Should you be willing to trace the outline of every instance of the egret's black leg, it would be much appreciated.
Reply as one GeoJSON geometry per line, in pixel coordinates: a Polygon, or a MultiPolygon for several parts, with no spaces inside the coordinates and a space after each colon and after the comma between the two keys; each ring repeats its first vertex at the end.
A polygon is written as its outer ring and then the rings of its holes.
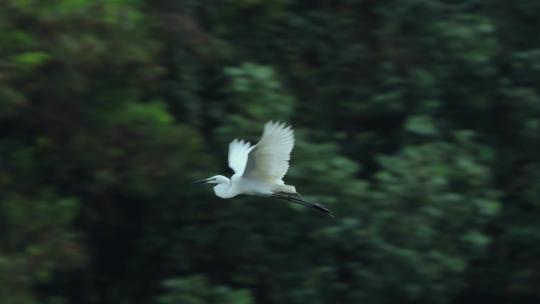
{"type": "Polygon", "coordinates": [[[286,195],[277,193],[276,193],[272,195],[272,197],[282,199],[302,205],[308,207],[321,211],[329,215],[329,216],[334,217],[334,216],[331,210],[330,210],[325,206],[321,204],[314,203],[310,203],[303,200],[286,195]]]}

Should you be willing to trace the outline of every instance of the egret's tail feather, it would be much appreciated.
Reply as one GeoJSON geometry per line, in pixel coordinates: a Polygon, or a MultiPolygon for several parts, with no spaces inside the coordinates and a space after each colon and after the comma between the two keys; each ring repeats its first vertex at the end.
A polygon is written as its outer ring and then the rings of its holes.
{"type": "Polygon", "coordinates": [[[289,194],[294,194],[296,193],[296,189],[295,186],[289,185],[279,185],[278,192],[281,192],[289,194]]]}
{"type": "Polygon", "coordinates": [[[282,194],[273,194],[272,196],[276,198],[282,199],[302,205],[311,208],[318,210],[325,213],[331,217],[334,217],[332,211],[322,204],[314,203],[307,202],[303,200],[286,195],[282,194]]]}
{"type": "Polygon", "coordinates": [[[305,201],[304,197],[299,193],[297,192],[293,193],[296,195],[301,199],[305,201]]]}

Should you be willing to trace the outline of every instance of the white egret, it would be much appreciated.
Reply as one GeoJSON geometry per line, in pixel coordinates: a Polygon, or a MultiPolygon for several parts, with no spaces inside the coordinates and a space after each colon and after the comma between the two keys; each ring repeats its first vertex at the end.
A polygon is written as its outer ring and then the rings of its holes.
{"type": "Polygon", "coordinates": [[[217,184],[213,188],[216,196],[225,199],[231,198],[241,194],[279,198],[319,210],[333,216],[331,211],[326,207],[320,204],[306,202],[296,190],[295,186],[285,184],[283,179],[289,167],[290,155],[294,145],[294,133],[291,127],[279,122],[270,121],[265,124],[262,136],[258,143],[253,146],[247,141],[235,139],[229,144],[228,165],[235,173],[230,179],[222,175],[218,175],[193,183],[202,183],[217,184]]]}

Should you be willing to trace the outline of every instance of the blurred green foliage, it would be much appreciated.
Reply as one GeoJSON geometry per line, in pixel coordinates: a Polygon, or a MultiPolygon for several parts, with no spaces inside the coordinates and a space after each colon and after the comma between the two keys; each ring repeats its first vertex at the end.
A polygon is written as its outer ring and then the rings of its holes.
{"type": "Polygon", "coordinates": [[[0,17],[0,302],[8,304],[59,303],[264,303],[536,303],[540,301],[540,93],[540,45],[537,1],[416,0],[404,1],[344,0],[329,1],[57,0],[3,0],[0,17]],[[269,199],[241,197],[222,202],[207,187],[191,187],[190,180],[230,172],[226,166],[227,143],[235,137],[255,141],[267,119],[292,122],[297,138],[288,179],[308,200],[324,202],[335,212],[335,221],[308,210],[269,199]]]}
{"type": "Polygon", "coordinates": [[[207,280],[201,276],[193,276],[188,278],[178,278],[165,281],[163,285],[167,291],[165,294],[158,299],[157,303],[162,304],[173,304],[177,303],[196,304],[212,303],[221,304],[249,304],[253,303],[250,293],[243,290],[232,290],[229,288],[220,286],[216,287],[208,286],[207,280]]]}

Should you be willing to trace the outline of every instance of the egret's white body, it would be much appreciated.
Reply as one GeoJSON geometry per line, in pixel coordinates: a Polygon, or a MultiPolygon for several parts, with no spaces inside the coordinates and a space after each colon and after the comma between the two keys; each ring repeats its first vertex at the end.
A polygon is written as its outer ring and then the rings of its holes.
{"type": "Polygon", "coordinates": [[[289,165],[290,155],[294,145],[294,133],[290,126],[280,123],[271,121],[265,124],[262,136],[258,143],[252,147],[250,143],[243,140],[235,139],[229,144],[228,165],[235,173],[230,179],[220,175],[212,177],[217,184],[214,188],[214,191],[217,196],[223,198],[231,198],[239,194],[258,195],[270,195],[283,192],[288,193],[296,193],[295,187],[284,184],[283,179],[288,169],[289,165]]]}
{"type": "Polygon", "coordinates": [[[252,146],[248,141],[236,139],[229,144],[228,165],[235,173],[230,179],[220,174],[198,182],[215,184],[214,191],[218,197],[226,199],[242,194],[264,196],[271,196],[288,200],[332,214],[327,208],[319,204],[308,203],[297,198],[291,198],[291,193],[299,196],[294,186],[285,184],[283,179],[289,168],[290,155],[294,146],[294,132],[291,127],[283,123],[270,121],[265,124],[262,136],[257,144],[252,146]]]}

